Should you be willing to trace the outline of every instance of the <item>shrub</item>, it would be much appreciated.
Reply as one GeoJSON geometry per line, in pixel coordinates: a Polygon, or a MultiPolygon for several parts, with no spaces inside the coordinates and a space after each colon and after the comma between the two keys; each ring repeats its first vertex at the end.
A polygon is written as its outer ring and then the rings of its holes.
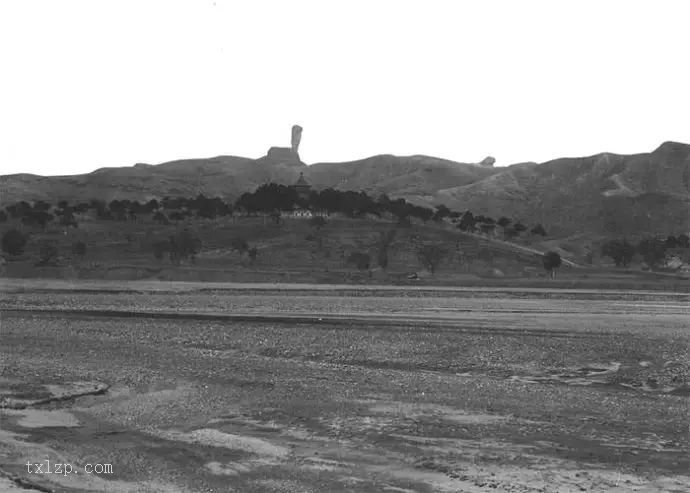
{"type": "Polygon", "coordinates": [[[512,222],[511,219],[508,218],[503,216],[502,218],[501,216],[497,222],[498,225],[504,228],[506,228],[512,222]]]}
{"type": "Polygon", "coordinates": [[[635,252],[635,247],[625,239],[621,240],[616,239],[614,240],[610,240],[603,244],[601,249],[602,255],[610,257],[613,259],[617,267],[622,266],[626,267],[629,264],[633,257],[635,252]]]}
{"type": "Polygon", "coordinates": [[[256,259],[258,255],[258,249],[255,247],[253,247],[248,250],[248,255],[251,262],[253,263],[256,259]]]}
{"type": "Polygon", "coordinates": [[[646,264],[651,268],[660,266],[666,258],[666,245],[665,241],[657,238],[645,238],[640,241],[637,247],[637,250],[643,258],[646,264]]]}
{"type": "Polygon", "coordinates": [[[377,262],[379,266],[380,267],[385,270],[388,266],[389,258],[388,254],[388,250],[384,248],[380,248],[377,255],[377,262]]]}
{"type": "Polygon", "coordinates": [[[519,234],[527,229],[527,227],[521,223],[517,222],[519,223],[514,224],[513,228],[515,232],[516,232],[519,234]]]}
{"type": "Polygon", "coordinates": [[[531,231],[532,234],[537,235],[545,236],[547,235],[546,231],[542,225],[538,224],[532,228],[531,231]]]}
{"type": "Polygon", "coordinates": [[[354,265],[357,269],[362,270],[366,270],[370,268],[370,258],[369,254],[364,253],[360,252],[354,252],[348,256],[347,263],[350,265],[354,265]]]}
{"type": "Polygon", "coordinates": [[[39,260],[37,265],[53,265],[56,263],[58,255],[58,250],[56,242],[51,240],[43,240],[39,246],[39,260]]]}
{"type": "Polygon", "coordinates": [[[166,225],[171,224],[170,223],[166,215],[160,211],[157,211],[153,216],[153,220],[159,224],[164,225],[166,225]]]}
{"type": "Polygon", "coordinates": [[[482,233],[487,235],[491,233],[494,229],[495,231],[496,224],[494,223],[490,223],[482,222],[484,223],[480,223],[479,227],[482,233]]]}
{"type": "Polygon", "coordinates": [[[175,237],[172,242],[172,249],[177,259],[189,259],[194,260],[194,256],[198,253],[201,247],[201,240],[190,232],[186,230],[184,230],[175,237]]]}
{"type": "Polygon", "coordinates": [[[319,216],[313,216],[309,221],[309,225],[314,228],[319,229],[325,226],[326,225],[326,221],[323,217],[319,216]]]}
{"type": "Polygon", "coordinates": [[[84,257],[86,253],[87,248],[85,243],[82,241],[77,241],[72,244],[72,253],[77,256],[84,257]]]}
{"type": "Polygon", "coordinates": [[[466,211],[462,216],[457,226],[460,230],[465,231],[473,231],[477,222],[477,218],[470,211],[466,211]]]}
{"type": "Polygon", "coordinates": [[[238,237],[231,240],[231,250],[239,252],[241,254],[243,254],[249,250],[249,246],[247,242],[244,238],[238,237]]]}
{"type": "Polygon", "coordinates": [[[686,234],[680,234],[677,238],[677,248],[683,248],[687,249],[690,248],[690,237],[686,234]]]}
{"type": "Polygon", "coordinates": [[[512,239],[518,236],[519,236],[519,232],[513,227],[506,227],[504,230],[504,238],[507,239],[512,239]]]}
{"type": "Polygon", "coordinates": [[[10,229],[2,236],[2,250],[12,256],[21,255],[24,251],[25,246],[27,242],[27,237],[23,233],[16,229],[10,229]]]}
{"type": "Polygon", "coordinates": [[[152,245],[154,257],[159,260],[162,260],[166,252],[170,251],[170,241],[161,240],[156,242],[152,245]]]}
{"type": "Polygon", "coordinates": [[[411,220],[409,216],[400,216],[397,222],[397,226],[403,228],[410,228],[412,225],[411,220]]]}
{"type": "Polygon", "coordinates": [[[186,217],[185,216],[182,212],[178,211],[173,211],[169,216],[170,219],[176,222],[178,222],[184,219],[186,217]]]}

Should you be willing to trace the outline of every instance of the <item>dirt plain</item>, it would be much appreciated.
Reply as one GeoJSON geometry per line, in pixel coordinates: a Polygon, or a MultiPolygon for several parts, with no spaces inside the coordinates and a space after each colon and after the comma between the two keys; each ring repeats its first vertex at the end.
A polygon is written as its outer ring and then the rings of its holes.
{"type": "Polygon", "coordinates": [[[364,293],[351,289],[300,288],[164,289],[50,285],[18,288],[7,283],[0,300],[0,490],[144,492],[148,491],[323,492],[554,492],[597,491],[680,492],[689,491],[690,297],[681,294],[590,291],[469,290],[449,292],[382,288],[364,293]],[[114,474],[28,474],[26,464],[47,460],[83,467],[86,463],[112,463],[114,474]]]}

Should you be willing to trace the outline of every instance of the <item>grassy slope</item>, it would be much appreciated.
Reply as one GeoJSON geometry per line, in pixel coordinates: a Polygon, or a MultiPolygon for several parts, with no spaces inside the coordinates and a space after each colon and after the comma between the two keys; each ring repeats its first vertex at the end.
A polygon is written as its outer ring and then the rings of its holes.
{"type": "MultiPolygon", "coordinates": [[[[4,266],[7,277],[49,277],[139,279],[143,278],[198,281],[227,281],[342,282],[406,283],[408,274],[418,272],[424,284],[457,284],[508,283],[529,278],[546,283],[540,257],[524,252],[511,250],[505,246],[465,235],[450,227],[417,224],[410,228],[397,228],[397,236],[390,250],[389,266],[386,272],[377,268],[378,235],[394,227],[392,223],[381,220],[331,219],[323,230],[317,232],[304,220],[284,220],[280,226],[262,218],[225,218],[213,221],[196,221],[165,226],[158,225],[147,219],[137,223],[102,221],[82,222],[78,230],[70,230],[66,236],[61,230],[33,231],[25,256],[4,266]],[[152,254],[151,243],[168,237],[187,227],[201,238],[203,247],[194,265],[186,263],[179,267],[172,266],[168,260],[156,260],[152,254]],[[416,247],[421,242],[443,243],[450,252],[433,277],[421,268],[416,256],[416,247]],[[59,267],[34,267],[38,257],[38,243],[45,238],[58,242],[61,258],[59,267]],[[259,249],[258,260],[252,264],[248,258],[230,250],[231,239],[241,237],[259,249]],[[370,253],[373,273],[361,272],[346,264],[345,258],[354,251],[370,253]],[[70,246],[77,239],[87,243],[87,256],[83,259],[71,258],[70,246]],[[322,239],[320,248],[316,239],[319,235],[322,239]]],[[[624,274],[590,269],[571,269],[563,267],[558,276],[564,280],[588,278],[595,283],[604,278],[621,282],[635,281],[624,274]]],[[[0,233],[11,226],[5,223],[0,233]]]]}

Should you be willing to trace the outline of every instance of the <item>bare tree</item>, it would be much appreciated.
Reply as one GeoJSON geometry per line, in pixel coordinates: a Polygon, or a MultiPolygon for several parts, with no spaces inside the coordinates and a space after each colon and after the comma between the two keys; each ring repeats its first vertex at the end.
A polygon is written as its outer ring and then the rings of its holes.
{"type": "Polygon", "coordinates": [[[556,270],[561,266],[562,262],[561,256],[556,252],[550,251],[545,253],[543,257],[543,265],[545,269],[550,272],[551,278],[555,278],[556,270]]]}
{"type": "Polygon", "coordinates": [[[249,258],[250,260],[250,264],[254,264],[256,260],[258,255],[258,250],[256,246],[249,248],[248,253],[249,258]]]}
{"type": "Polygon", "coordinates": [[[420,264],[430,272],[434,274],[440,264],[447,254],[447,251],[445,247],[439,244],[424,244],[417,248],[417,257],[420,264]]]}
{"type": "Polygon", "coordinates": [[[391,245],[396,235],[396,230],[392,229],[380,234],[379,243],[379,247],[377,256],[377,260],[378,264],[384,270],[388,267],[389,257],[388,253],[391,245]]]}
{"type": "Polygon", "coordinates": [[[323,235],[321,231],[326,225],[326,221],[323,217],[319,216],[313,216],[309,221],[310,226],[315,229],[316,233],[316,238],[318,246],[319,252],[323,247],[323,235]]]}

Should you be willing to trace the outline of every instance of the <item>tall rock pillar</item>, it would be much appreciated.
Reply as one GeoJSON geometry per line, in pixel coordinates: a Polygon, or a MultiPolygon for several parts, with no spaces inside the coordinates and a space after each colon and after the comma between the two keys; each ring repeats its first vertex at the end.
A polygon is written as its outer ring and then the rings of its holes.
{"type": "Polygon", "coordinates": [[[292,129],[291,140],[291,147],[293,152],[298,153],[298,149],[301,139],[302,131],[302,127],[298,125],[293,125],[292,129]]]}

